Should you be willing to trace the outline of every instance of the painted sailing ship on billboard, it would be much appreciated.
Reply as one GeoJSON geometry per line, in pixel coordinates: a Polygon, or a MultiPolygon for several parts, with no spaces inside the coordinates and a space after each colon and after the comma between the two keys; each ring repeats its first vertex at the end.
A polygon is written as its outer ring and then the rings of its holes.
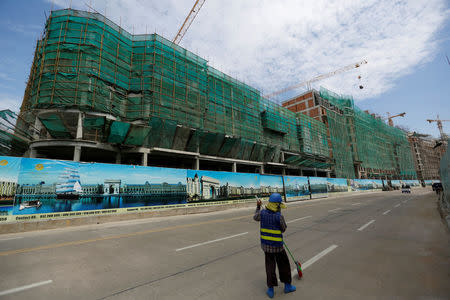
{"type": "Polygon", "coordinates": [[[80,176],[78,170],[70,167],[66,167],[60,175],[58,181],[56,185],[56,193],[57,199],[66,199],[70,200],[74,199],[75,200],[79,199],[82,193],[82,189],[80,181],[80,176]]]}

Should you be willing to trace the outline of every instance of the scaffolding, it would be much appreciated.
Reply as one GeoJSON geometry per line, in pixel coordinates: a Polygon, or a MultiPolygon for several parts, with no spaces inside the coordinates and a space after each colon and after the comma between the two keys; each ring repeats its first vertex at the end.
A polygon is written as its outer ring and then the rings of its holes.
{"type": "Polygon", "coordinates": [[[321,87],[320,92],[320,96],[329,101],[331,105],[338,109],[327,109],[327,115],[330,131],[332,148],[336,166],[336,176],[351,178],[355,175],[355,164],[363,169],[364,176],[368,178],[386,176],[394,174],[407,178],[415,178],[416,174],[414,166],[414,161],[410,152],[406,133],[399,129],[388,125],[381,119],[362,110],[355,105],[351,96],[339,95],[321,87]]]}

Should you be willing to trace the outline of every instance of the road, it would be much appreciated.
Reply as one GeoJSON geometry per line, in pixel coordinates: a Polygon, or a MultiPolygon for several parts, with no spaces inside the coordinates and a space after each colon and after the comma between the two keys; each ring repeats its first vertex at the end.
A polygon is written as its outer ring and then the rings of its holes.
{"type": "MultiPolygon", "coordinates": [[[[0,298],[5,299],[261,299],[266,299],[264,257],[259,242],[259,224],[252,219],[254,208],[241,208],[203,214],[145,219],[5,235],[0,235],[0,298]]],[[[450,236],[437,212],[435,195],[429,190],[419,189],[408,195],[397,191],[361,194],[344,197],[289,203],[284,213],[288,227],[284,237],[291,250],[303,263],[304,277],[300,280],[293,278],[298,291],[284,295],[281,285],[275,288],[275,298],[282,299],[359,299],[363,298],[450,299],[450,236]]]]}

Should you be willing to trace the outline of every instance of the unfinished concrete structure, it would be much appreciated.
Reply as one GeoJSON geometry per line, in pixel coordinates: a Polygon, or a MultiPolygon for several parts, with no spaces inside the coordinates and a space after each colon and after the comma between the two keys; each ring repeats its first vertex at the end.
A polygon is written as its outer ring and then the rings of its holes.
{"type": "Polygon", "coordinates": [[[415,166],[417,175],[417,179],[422,181],[429,180],[433,180],[440,179],[439,169],[440,165],[440,161],[446,150],[448,146],[446,141],[442,141],[441,139],[434,139],[427,136],[421,135],[414,132],[408,135],[408,139],[410,143],[412,154],[413,152],[415,166]]]}

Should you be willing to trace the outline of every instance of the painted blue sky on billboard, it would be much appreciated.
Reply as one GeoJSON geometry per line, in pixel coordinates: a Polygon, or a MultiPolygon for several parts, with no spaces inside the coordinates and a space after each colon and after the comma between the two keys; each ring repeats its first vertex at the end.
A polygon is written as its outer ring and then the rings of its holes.
{"type": "Polygon", "coordinates": [[[125,183],[130,184],[142,184],[148,181],[150,183],[160,183],[165,182],[171,184],[176,184],[180,182],[185,184],[186,170],[178,169],[166,169],[151,167],[124,165],[81,163],[65,161],[58,161],[39,159],[23,159],[19,179],[19,184],[37,184],[41,182],[45,182],[45,184],[51,184],[57,181],[61,173],[68,167],[78,169],[80,174],[81,184],[103,184],[105,179],[116,179],[121,180],[125,183]]]}
{"type": "Polygon", "coordinates": [[[171,184],[177,184],[180,182],[186,185],[186,170],[165,168],[124,165],[102,164],[81,163],[79,167],[79,171],[81,175],[82,184],[102,184],[105,179],[119,179],[128,184],[142,184],[146,182],[153,183],[160,183],[165,182],[171,184]]]}
{"type": "Polygon", "coordinates": [[[0,156],[0,181],[15,182],[17,182],[20,168],[21,158],[16,157],[12,157],[0,156]]]}

